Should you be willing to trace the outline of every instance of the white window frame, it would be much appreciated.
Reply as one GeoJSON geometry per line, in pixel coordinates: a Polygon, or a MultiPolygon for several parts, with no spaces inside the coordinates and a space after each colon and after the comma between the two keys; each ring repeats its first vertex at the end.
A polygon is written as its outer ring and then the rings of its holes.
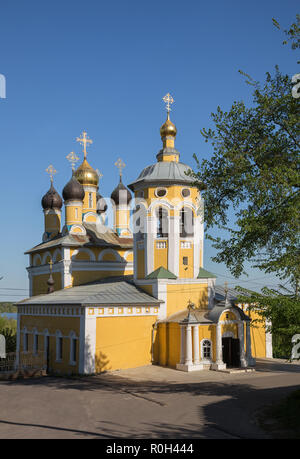
{"type": "Polygon", "coordinates": [[[212,341],[210,339],[206,338],[203,338],[201,342],[201,361],[205,362],[209,362],[209,364],[212,360],[213,352],[212,341]],[[206,341],[210,343],[210,358],[206,357],[204,357],[204,344],[206,341]]]}

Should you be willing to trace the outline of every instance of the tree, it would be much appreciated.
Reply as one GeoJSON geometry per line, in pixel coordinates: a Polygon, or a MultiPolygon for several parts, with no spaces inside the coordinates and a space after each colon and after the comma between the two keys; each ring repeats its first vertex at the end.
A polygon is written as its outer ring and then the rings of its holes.
{"type": "MultiPolygon", "coordinates": [[[[253,80],[250,76],[240,71],[246,78],[246,82],[254,88],[252,106],[247,107],[243,101],[235,101],[227,113],[218,106],[216,113],[212,113],[214,128],[200,130],[206,142],[211,142],[214,151],[211,159],[200,162],[195,154],[198,172],[190,172],[202,193],[205,203],[205,221],[208,232],[207,234],[217,252],[213,260],[225,264],[236,278],[245,272],[244,267],[246,261],[250,261],[252,265],[268,273],[274,272],[283,278],[289,277],[295,285],[295,289],[299,292],[300,266],[300,110],[300,101],[292,96],[292,84],[290,76],[282,74],[276,65],[274,74],[266,73],[266,81],[262,84],[253,80]],[[227,231],[227,237],[212,237],[209,231],[213,226],[227,231]],[[230,210],[235,216],[231,223],[230,210]]],[[[299,44],[300,35],[299,28],[296,23],[288,33],[296,48],[299,44]]]]}
{"type": "MultiPolygon", "coordinates": [[[[256,292],[240,287],[235,288],[240,293],[238,297],[238,301],[249,304],[249,310],[254,309],[259,313],[258,318],[252,322],[255,327],[255,321],[267,323],[265,330],[273,334],[273,356],[280,358],[292,358],[292,347],[297,344],[300,333],[300,298],[296,295],[294,290],[292,291],[280,285],[281,290],[263,288],[261,293],[256,292]]],[[[299,351],[294,353],[300,358],[299,351]]],[[[295,354],[294,358],[297,358],[295,354]]]]}

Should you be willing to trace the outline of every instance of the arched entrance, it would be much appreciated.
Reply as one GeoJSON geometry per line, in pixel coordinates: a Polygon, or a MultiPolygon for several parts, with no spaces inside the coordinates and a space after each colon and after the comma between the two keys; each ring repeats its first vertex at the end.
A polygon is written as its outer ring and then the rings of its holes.
{"type": "Polygon", "coordinates": [[[241,366],[240,355],[240,339],[229,336],[222,337],[222,346],[223,362],[226,364],[227,368],[237,368],[241,366]]]}

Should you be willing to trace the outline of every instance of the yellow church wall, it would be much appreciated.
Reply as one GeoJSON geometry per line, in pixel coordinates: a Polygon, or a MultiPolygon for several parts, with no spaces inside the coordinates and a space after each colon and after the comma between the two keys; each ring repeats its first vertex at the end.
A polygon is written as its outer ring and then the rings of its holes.
{"type": "MultiPolygon", "coordinates": [[[[162,187],[167,189],[167,195],[160,199],[166,199],[170,200],[174,199],[178,200],[177,205],[182,204],[183,198],[181,193],[182,189],[187,188],[189,188],[190,192],[191,192],[189,197],[185,199],[185,201],[188,205],[189,200],[191,202],[195,202],[199,192],[197,188],[193,187],[185,186],[162,186],[162,187]]],[[[150,201],[154,199],[157,200],[158,198],[155,193],[156,189],[161,187],[157,186],[155,187],[149,187],[147,190],[147,197],[144,190],[144,197],[147,201],[148,199],[148,204],[150,204],[150,201]]]]}
{"type": "Polygon", "coordinates": [[[208,304],[208,296],[207,285],[203,284],[182,284],[172,285],[168,284],[167,287],[167,316],[171,315],[180,310],[184,309],[188,305],[189,300],[195,304],[196,308],[207,308],[208,304]]]}
{"type": "Polygon", "coordinates": [[[80,252],[75,256],[75,260],[78,261],[90,261],[90,254],[86,252],[82,251],[78,251],[80,252]]]}
{"type": "MultiPolygon", "coordinates": [[[[78,373],[79,353],[79,339],[76,340],[77,349],[76,350],[77,360],[76,365],[70,365],[70,342],[69,335],[71,331],[75,332],[76,336],[79,337],[80,327],[80,317],[61,317],[20,315],[20,327],[21,331],[20,338],[20,352],[24,351],[23,344],[23,334],[22,330],[25,326],[28,332],[32,332],[35,327],[38,333],[38,351],[45,351],[44,343],[45,345],[43,332],[47,329],[50,335],[55,335],[57,331],[60,331],[63,336],[63,358],[61,362],[56,360],[56,336],[49,336],[49,366],[51,370],[61,373],[78,373]]],[[[33,333],[28,333],[28,351],[33,353],[33,333]]]]}
{"type": "MultiPolygon", "coordinates": [[[[176,368],[176,364],[180,363],[181,332],[179,323],[173,322],[163,322],[158,324],[154,350],[154,359],[156,363],[162,366],[167,366],[172,368],[176,368]]],[[[211,341],[213,350],[212,361],[216,359],[215,351],[216,335],[216,330],[214,325],[199,325],[199,348],[201,349],[200,345],[202,340],[207,339],[211,341]]]]}
{"type": "Polygon", "coordinates": [[[245,310],[243,311],[250,317],[252,321],[250,327],[251,340],[251,344],[252,354],[254,358],[261,358],[266,356],[266,334],[265,323],[261,318],[257,311],[253,310],[249,311],[245,310]]]}
{"type": "Polygon", "coordinates": [[[96,319],[96,372],[111,370],[131,368],[146,365],[151,363],[152,337],[152,333],[153,325],[156,320],[156,316],[140,317],[108,317],[96,319]]]}
{"type": "Polygon", "coordinates": [[[140,279],[144,278],[145,276],[145,258],[144,249],[138,249],[137,252],[137,278],[140,279]]]}
{"type": "MultiPolygon", "coordinates": [[[[32,277],[32,294],[33,296],[42,294],[47,293],[48,287],[47,281],[48,281],[50,273],[45,274],[37,275],[36,275],[32,277]]],[[[62,288],[61,279],[61,273],[54,272],[52,275],[54,282],[54,291],[59,290],[62,288]]]]}
{"type": "Polygon", "coordinates": [[[159,243],[159,240],[158,240],[154,242],[154,249],[153,247],[154,253],[154,270],[162,266],[167,269],[168,269],[168,243],[166,240],[166,248],[157,248],[157,244],[159,243]]]}
{"type": "Polygon", "coordinates": [[[82,207],[78,205],[66,205],[65,208],[65,220],[67,225],[72,224],[77,224],[75,223],[81,224],[82,222],[82,207]]]}
{"type": "Polygon", "coordinates": [[[86,219],[83,221],[90,222],[96,222],[97,220],[97,216],[96,214],[94,215],[90,215],[84,218],[86,219]]]}
{"type": "Polygon", "coordinates": [[[59,213],[46,213],[45,216],[45,231],[49,232],[53,232],[57,231],[58,232],[60,231],[61,221],[61,214],[59,213]]]}
{"type": "Polygon", "coordinates": [[[179,277],[182,278],[193,278],[194,276],[194,261],[193,248],[193,244],[191,244],[191,248],[187,249],[180,248],[179,253],[179,277]],[[186,266],[183,262],[184,257],[187,257],[187,264],[186,266]]]}
{"type": "Polygon", "coordinates": [[[127,275],[131,275],[132,271],[130,270],[126,271],[126,275],[123,270],[113,271],[106,270],[104,271],[96,270],[98,271],[73,271],[72,274],[72,285],[75,286],[81,285],[86,283],[95,281],[108,277],[122,276],[127,275]]]}
{"type": "Polygon", "coordinates": [[[153,286],[151,285],[139,285],[139,289],[140,288],[146,292],[147,293],[151,295],[153,295],[153,286]]]}

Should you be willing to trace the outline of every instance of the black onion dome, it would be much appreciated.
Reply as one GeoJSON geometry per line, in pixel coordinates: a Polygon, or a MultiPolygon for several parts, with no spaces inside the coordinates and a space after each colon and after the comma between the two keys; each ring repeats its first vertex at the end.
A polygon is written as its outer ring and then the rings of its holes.
{"type": "Polygon", "coordinates": [[[122,182],[122,180],[120,176],[120,181],[118,185],[113,191],[111,195],[111,199],[115,202],[116,205],[123,204],[129,204],[132,198],[131,194],[127,188],[126,188],[122,182]]]}
{"type": "Polygon", "coordinates": [[[108,207],[106,202],[104,198],[97,192],[96,197],[96,202],[97,202],[96,206],[96,210],[98,214],[105,213],[108,207]]]}
{"type": "Polygon", "coordinates": [[[63,190],[63,197],[65,201],[72,200],[83,200],[85,195],[84,189],[83,187],[73,175],[69,182],[66,184],[63,190]]]}
{"type": "Polygon", "coordinates": [[[43,197],[41,201],[42,206],[44,210],[49,209],[58,208],[56,209],[61,209],[63,204],[62,199],[58,192],[57,192],[54,187],[52,182],[50,188],[48,191],[43,197]]]}

